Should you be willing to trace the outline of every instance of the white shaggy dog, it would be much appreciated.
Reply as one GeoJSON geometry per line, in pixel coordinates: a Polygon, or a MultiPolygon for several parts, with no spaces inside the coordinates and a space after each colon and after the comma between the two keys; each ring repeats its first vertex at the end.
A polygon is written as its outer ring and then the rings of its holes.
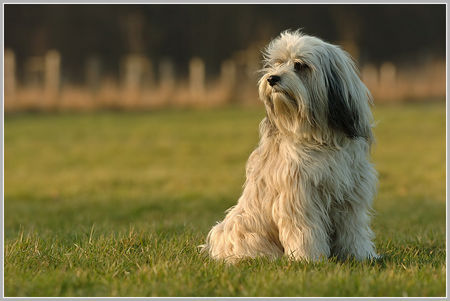
{"type": "Polygon", "coordinates": [[[237,205],[229,209],[224,220],[212,228],[202,249],[213,258],[233,263],[240,259],[264,256],[275,258],[285,255],[295,260],[315,261],[332,256],[344,259],[351,257],[360,260],[377,257],[372,239],[374,235],[369,226],[372,201],[376,190],[377,174],[368,158],[373,138],[371,127],[372,117],[369,105],[371,101],[370,93],[360,79],[355,66],[348,54],[337,46],[325,42],[315,37],[304,35],[298,31],[286,31],[270,43],[264,53],[265,63],[259,85],[259,94],[266,107],[267,117],[260,123],[260,142],[249,158],[246,169],[245,187],[237,205]]]}

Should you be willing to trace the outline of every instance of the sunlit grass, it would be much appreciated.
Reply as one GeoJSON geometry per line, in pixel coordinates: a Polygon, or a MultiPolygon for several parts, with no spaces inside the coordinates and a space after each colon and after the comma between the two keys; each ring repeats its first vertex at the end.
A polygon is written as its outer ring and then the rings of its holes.
{"type": "Polygon", "coordinates": [[[263,109],[247,108],[195,111],[163,111],[144,113],[45,114],[41,115],[25,114],[5,117],[5,296],[404,296],[445,296],[445,104],[427,105],[397,105],[376,107],[374,111],[378,124],[375,130],[377,143],[373,150],[373,158],[380,175],[379,193],[375,201],[376,214],[373,221],[377,247],[384,258],[377,262],[337,262],[333,260],[316,264],[294,263],[283,259],[273,262],[263,259],[247,261],[233,267],[214,262],[198,254],[196,246],[202,243],[210,227],[224,215],[223,211],[235,203],[242,189],[246,159],[258,141],[258,124],[264,115],[263,109]]]}

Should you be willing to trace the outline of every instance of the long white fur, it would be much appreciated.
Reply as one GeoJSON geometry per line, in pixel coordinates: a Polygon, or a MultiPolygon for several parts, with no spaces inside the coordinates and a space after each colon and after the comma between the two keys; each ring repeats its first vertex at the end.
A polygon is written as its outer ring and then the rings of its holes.
{"type": "Polygon", "coordinates": [[[225,219],[212,228],[202,249],[215,259],[221,259],[233,263],[241,259],[266,256],[274,259],[284,255],[294,260],[317,261],[334,255],[341,259],[353,257],[359,260],[377,257],[373,242],[373,233],[369,227],[373,196],[376,192],[377,173],[369,160],[370,147],[373,141],[372,128],[372,115],[370,109],[371,95],[359,77],[353,61],[344,51],[315,37],[304,35],[298,31],[286,31],[268,45],[265,51],[263,75],[259,82],[259,94],[266,107],[267,117],[260,123],[260,143],[249,157],[246,168],[246,180],[243,192],[236,205],[228,210],[225,219]],[[332,68],[343,84],[344,97],[342,101],[358,114],[357,127],[366,137],[349,138],[342,132],[330,127],[328,120],[327,76],[332,68]],[[299,75],[294,69],[295,61],[307,64],[309,71],[299,75]],[[280,83],[271,88],[266,79],[273,74],[281,77],[280,83]]]}

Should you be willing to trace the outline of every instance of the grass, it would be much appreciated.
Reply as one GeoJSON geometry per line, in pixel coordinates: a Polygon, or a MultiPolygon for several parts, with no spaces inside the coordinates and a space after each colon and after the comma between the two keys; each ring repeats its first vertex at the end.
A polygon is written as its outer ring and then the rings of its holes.
{"type": "Polygon", "coordinates": [[[376,215],[373,220],[377,249],[385,258],[375,262],[337,262],[333,260],[312,264],[281,259],[273,262],[263,259],[245,261],[236,266],[228,266],[201,256],[195,247],[202,243],[209,229],[239,197],[244,179],[245,162],[258,140],[257,126],[264,113],[260,108],[229,108],[221,110],[187,111],[163,111],[146,113],[38,114],[6,115],[5,124],[5,296],[445,296],[445,104],[432,104],[388,105],[375,107],[377,145],[373,148],[373,159],[380,174],[379,192],[375,202],[376,215]]]}

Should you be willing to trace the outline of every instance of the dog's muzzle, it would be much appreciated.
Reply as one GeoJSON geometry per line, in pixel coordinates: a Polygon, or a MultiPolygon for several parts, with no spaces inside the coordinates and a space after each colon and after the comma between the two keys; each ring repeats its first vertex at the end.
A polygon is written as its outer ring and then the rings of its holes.
{"type": "Polygon", "coordinates": [[[269,85],[273,87],[275,84],[281,80],[281,77],[276,75],[272,75],[267,78],[267,80],[269,84],[269,85]]]}

